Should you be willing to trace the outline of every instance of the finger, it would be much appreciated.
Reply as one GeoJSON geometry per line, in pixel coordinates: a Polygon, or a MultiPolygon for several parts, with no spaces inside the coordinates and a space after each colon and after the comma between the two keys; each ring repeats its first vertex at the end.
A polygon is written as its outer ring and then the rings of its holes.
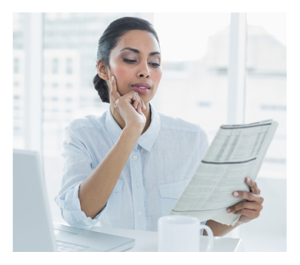
{"type": "Polygon", "coordinates": [[[144,101],[143,102],[142,98],[140,98],[141,100],[141,109],[146,109],[146,107],[144,101]]]}
{"type": "Polygon", "coordinates": [[[117,89],[117,85],[116,80],[114,76],[112,76],[111,79],[111,89],[110,93],[113,100],[116,101],[120,98],[121,98],[121,96],[118,91],[117,89]]]}
{"type": "Polygon", "coordinates": [[[142,111],[141,110],[142,106],[141,102],[139,102],[138,107],[138,111],[141,115],[142,111]]]}
{"type": "Polygon", "coordinates": [[[251,219],[255,219],[255,218],[259,217],[260,213],[260,211],[253,210],[243,209],[241,210],[240,210],[234,213],[235,214],[240,214],[245,216],[251,219]]]}
{"type": "Polygon", "coordinates": [[[235,213],[243,209],[253,210],[260,211],[264,208],[263,207],[261,204],[254,202],[250,202],[245,201],[241,202],[228,208],[227,207],[227,212],[235,213]]]}
{"type": "Polygon", "coordinates": [[[139,112],[140,106],[140,100],[139,96],[137,96],[136,105],[136,111],[139,112]]]}
{"type": "Polygon", "coordinates": [[[246,180],[247,185],[249,185],[250,189],[251,192],[255,194],[260,195],[260,191],[261,192],[259,188],[258,187],[256,182],[247,177],[246,180]]]}
{"type": "Polygon", "coordinates": [[[131,100],[133,101],[132,105],[137,112],[140,113],[141,113],[141,105],[142,107],[141,99],[138,94],[138,93],[133,91],[132,93],[132,97],[131,100]]]}
{"type": "Polygon", "coordinates": [[[143,101],[143,109],[147,109],[146,103],[143,101]]]}
{"type": "Polygon", "coordinates": [[[138,113],[142,113],[143,104],[143,100],[142,100],[137,92],[133,91],[129,93],[131,98],[130,97],[131,103],[133,107],[138,113]]]}
{"type": "Polygon", "coordinates": [[[234,193],[233,191],[233,196],[237,198],[241,198],[246,200],[248,201],[252,201],[262,204],[264,200],[264,198],[259,195],[255,194],[251,192],[243,191],[235,191],[234,193]]]}
{"type": "Polygon", "coordinates": [[[134,106],[137,112],[140,113],[141,113],[142,105],[142,100],[136,91],[135,93],[134,91],[135,95],[135,99],[134,106]]]}
{"type": "Polygon", "coordinates": [[[142,111],[144,104],[143,100],[140,98],[139,105],[139,113],[142,113],[142,111]]]}
{"type": "Polygon", "coordinates": [[[137,93],[135,92],[133,92],[131,98],[132,102],[133,101],[132,105],[136,111],[138,109],[139,99],[139,97],[137,93]]]}
{"type": "Polygon", "coordinates": [[[133,99],[132,98],[133,102],[132,106],[133,106],[136,111],[138,106],[138,101],[133,99]]]}

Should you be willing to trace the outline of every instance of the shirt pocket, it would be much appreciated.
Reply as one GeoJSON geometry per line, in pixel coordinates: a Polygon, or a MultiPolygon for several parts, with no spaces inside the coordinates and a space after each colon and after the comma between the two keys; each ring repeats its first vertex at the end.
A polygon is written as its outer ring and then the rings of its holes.
{"type": "Polygon", "coordinates": [[[162,216],[169,215],[172,209],[173,208],[183,192],[190,180],[191,179],[187,179],[177,182],[160,185],[159,184],[159,188],[161,199],[161,214],[162,216]]]}
{"type": "Polygon", "coordinates": [[[118,180],[108,200],[108,202],[107,206],[108,206],[107,210],[107,214],[110,219],[119,219],[121,218],[122,202],[122,194],[123,180],[119,179],[118,180]]]}

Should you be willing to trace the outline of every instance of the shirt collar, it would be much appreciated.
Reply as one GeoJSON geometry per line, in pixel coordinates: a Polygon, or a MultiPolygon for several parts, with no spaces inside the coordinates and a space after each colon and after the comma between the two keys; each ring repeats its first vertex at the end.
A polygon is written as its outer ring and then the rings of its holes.
{"type": "MultiPolygon", "coordinates": [[[[160,129],[160,118],[158,112],[154,109],[152,105],[149,104],[151,113],[151,121],[150,125],[147,130],[147,131],[142,134],[135,145],[134,149],[137,149],[139,144],[142,148],[143,148],[148,151],[150,151],[156,140],[158,136],[160,129]]],[[[106,116],[106,122],[105,120],[106,127],[113,142],[113,144],[115,144],[119,138],[121,134],[122,130],[113,117],[110,108],[108,109],[106,116]]]]}

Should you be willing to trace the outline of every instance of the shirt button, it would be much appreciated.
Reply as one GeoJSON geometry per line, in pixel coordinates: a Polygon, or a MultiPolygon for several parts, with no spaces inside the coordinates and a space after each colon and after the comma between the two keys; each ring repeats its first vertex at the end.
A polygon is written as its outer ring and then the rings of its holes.
{"type": "Polygon", "coordinates": [[[137,158],[137,156],[133,156],[133,159],[136,160],[137,158]]]}
{"type": "Polygon", "coordinates": [[[139,183],[137,181],[136,186],[139,187],[139,183]]]}
{"type": "Polygon", "coordinates": [[[142,214],[141,211],[136,212],[139,214],[137,215],[141,215],[142,214]]]}

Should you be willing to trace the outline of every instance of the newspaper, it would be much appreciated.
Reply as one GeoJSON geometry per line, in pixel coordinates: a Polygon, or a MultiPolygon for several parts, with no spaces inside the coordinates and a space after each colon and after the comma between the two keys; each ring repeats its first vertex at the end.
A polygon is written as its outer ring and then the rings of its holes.
{"type": "Polygon", "coordinates": [[[278,125],[277,121],[269,120],[259,122],[240,125],[225,125],[221,126],[195,173],[179,199],[171,211],[170,215],[187,215],[197,217],[201,222],[210,219],[226,225],[230,225],[234,226],[241,216],[226,212],[226,208],[236,204],[244,199],[233,197],[232,193],[235,191],[249,191],[249,187],[245,182],[246,176],[255,181],[268,148],[273,138],[278,125]]]}

